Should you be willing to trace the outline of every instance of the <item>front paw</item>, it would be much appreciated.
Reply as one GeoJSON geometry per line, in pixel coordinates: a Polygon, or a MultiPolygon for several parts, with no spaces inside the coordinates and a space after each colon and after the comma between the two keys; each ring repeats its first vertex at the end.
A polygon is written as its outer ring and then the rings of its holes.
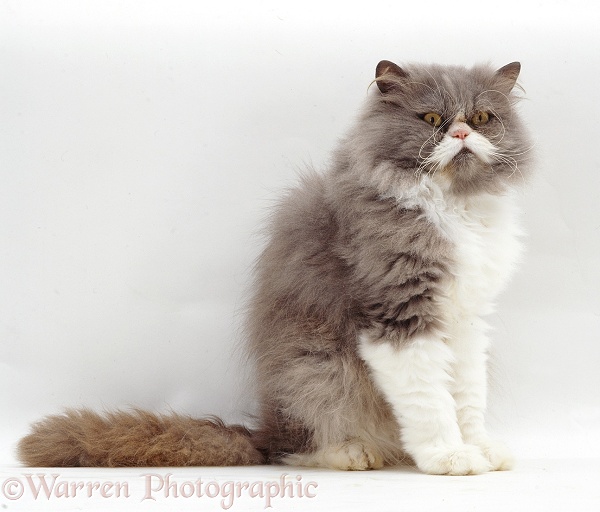
{"type": "Polygon", "coordinates": [[[490,462],[492,471],[503,471],[512,469],[514,466],[514,458],[507,446],[498,441],[488,440],[476,443],[480,448],[483,453],[490,462]]]}
{"type": "Polygon", "coordinates": [[[438,447],[434,448],[429,448],[414,457],[419,469],[428,474],[441,475],[474,475],[484,473],[492,469],[492,465],[486,456],[482,452],[478,446],[465,444],[463,445],[438,447]]]}

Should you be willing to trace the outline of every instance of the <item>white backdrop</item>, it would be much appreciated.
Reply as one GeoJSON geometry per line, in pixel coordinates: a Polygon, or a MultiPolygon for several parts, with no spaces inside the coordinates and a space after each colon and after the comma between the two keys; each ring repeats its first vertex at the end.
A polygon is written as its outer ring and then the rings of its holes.
{"type": "Polygon", "coordinates": [[[213,413],[238,422],[255,407],[237,345],[252,263],[260,248],[258,232],[272,202],[306,162],[323,168],[336,141],[353,121],[380,59],[466,64],[488,60],[499,67],[517,59],[523,63],[521,81],[528,93],[521,110],[537,141],[538,177],[522,195],[528,250],[520,270],[490,321],[496,327],[489,424],[522,457],[600,457],[600,272],[598,262],[600,251],[600,163],[598,141],[600,63],[599,8],[597,2],[502,1],[489,8],[479,1],[410,3],[404,2],[332,3],[224,2],[207,8],[207,2],[39,1],[0,2],[0,424],[2,464],[14,464],[14,445],[33,419],[69,406],[112,407],[133,405],[164,411],[171,409],[196,415],[213,413]]]}

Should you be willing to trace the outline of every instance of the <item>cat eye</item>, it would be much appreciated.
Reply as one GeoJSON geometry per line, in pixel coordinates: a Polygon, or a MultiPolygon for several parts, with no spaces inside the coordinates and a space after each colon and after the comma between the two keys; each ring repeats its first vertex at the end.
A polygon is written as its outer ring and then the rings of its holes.
{"type": "Polygon", "coordinates": [[[473,125],[478,126],[483,125],[488,123],[490,118],[488,113],[486,112],[477,112],[471,119],[471,121],[473,125]]]}
{"type": "Polygon", "coordinates": [[[442,119],[440,115],[436,113],[433,112],[425,114],[422,118],[422,119],[433,126],[437,128],[438,127],[442,124],[442,119]]]}

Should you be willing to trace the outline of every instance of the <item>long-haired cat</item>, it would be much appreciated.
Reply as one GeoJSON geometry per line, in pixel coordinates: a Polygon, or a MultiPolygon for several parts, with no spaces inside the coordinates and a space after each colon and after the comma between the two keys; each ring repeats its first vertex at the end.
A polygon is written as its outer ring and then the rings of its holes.
{"type": "Polygon", "coordinates": [[[514,192],[524,182],[530,145],[515,109],[519,63],[511,63],[497,70],[486,65],[468,68],[432,65],[399,65],[383,60],[376,68],[376,85],[359,119],[339,146],[326,173],[307,173],[296,188],[288,192],[271,218],[268,244],[257,262],[255,283],[248,311],[247,336],[261,402],[255,429],[224,425],[217,419],[195,419],[174,414],[164,416],[142,411],[97,414],[88,410],[73,410],[41,420],[19,444],[19,459],[31,466],[67,466],[231,465],[281,463],[354,470],[374,469],[410,458],[425,473],[463,475],[511,468],[512,457],[503,445],[490,439],[485,429],[487,326],[481,318],[492,311],[494,298],[506,283],[519,249],[514,192]]]}

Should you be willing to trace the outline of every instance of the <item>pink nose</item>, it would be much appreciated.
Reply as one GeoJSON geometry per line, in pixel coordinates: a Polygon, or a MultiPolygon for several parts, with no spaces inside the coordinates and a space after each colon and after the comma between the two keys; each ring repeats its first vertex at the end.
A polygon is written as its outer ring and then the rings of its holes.
{"type": "Polygon", "coordinates": [[[449,136],[462,140],[466,139],[472,131],[472,130],[466,123],[460,122],[452,125],[449,131],[449,136]]]}
{"type": "Polygon", "coordinates": [[[463,129],[459,129],[459,130],[454,131],[452,135],[454,137],[463,140],[468,136],[470,132],[467,132],[469,131],[463,129]]]}

